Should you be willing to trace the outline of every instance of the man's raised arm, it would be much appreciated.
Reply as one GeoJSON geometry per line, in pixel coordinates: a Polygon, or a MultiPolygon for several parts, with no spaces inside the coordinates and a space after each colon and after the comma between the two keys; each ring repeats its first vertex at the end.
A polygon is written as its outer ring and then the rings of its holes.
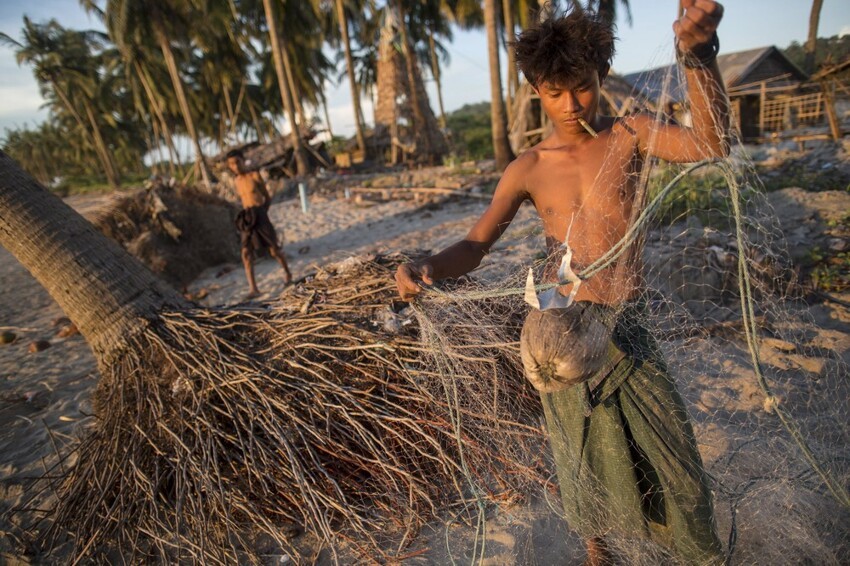
{"type": "Polygon", "coordinates": [[[686,76],[692,124],[690,128],[661,124],[644,115],[636,124],[643,152],[669,161],[688,162],[727,156],[730,146],[730,132],[729,103],[716,58],[719,46],[716,31],[723,15],[723,5],[712,0],[681,0],[681,15],[673,24],[678,55],[686,76]]]}

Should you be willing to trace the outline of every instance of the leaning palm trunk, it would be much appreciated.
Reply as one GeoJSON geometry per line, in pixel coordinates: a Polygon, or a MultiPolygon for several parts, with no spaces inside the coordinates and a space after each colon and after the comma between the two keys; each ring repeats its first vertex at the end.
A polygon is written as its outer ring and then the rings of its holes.
{"type": "Polygon", "coordinates": [[[501,365],[503,343],[481,344],[482,328],[457,327],[458,339],[481,348],[479,357],[462,348],[445,356],[455,364],[456,396],[471,401],[455,407],[407,324],[391,332],[371,324],[391,300],[393,264],[367,260],[355,272],[341,270],[288,292],[273,309],[202,309],[188,303],[21,170],[0,151],[0,242],[33,273],[79,327],[93,349],[101,375],[93,402],[96,418],[76,450],[76,461],[61,481],[54,476],[41,483],[45,490],[57,489],[56,506],[47,514],[46,545],[72,540],[74,561],[122,554],[126,561],[230,563],[258,560],[255,537],[266,536],[288,552],[295,552],[283,533],[285,523],[307,528],[332,548],[342,535],[382,562],[391,559],[381,550],[393,524],[407,536],[477,482],[485,493],[525,486],[539,478],[534,463],[543,445],[537,424],[523,425],[519,416],[535,413],[536,399],[522,382],[520,367],[501,365]],[[486,372],[464,374],[469,363],[486,364],[486,372]]]}
{"type": "Polygon", "coordinates": [[[200,176],[203,184],[209,190],[212,186],[209,172],[200,143],[199,134],[196,129],[183,84],[182,78],[180,77],[173,51],[169,39],[163,29],[163,23],[158,19],[160,15],[155,15],[155,33],[163,55],[166,65],[184,121],[188,134],[193,144],[196,155],[196,162],[200,172],[200,176]]]}

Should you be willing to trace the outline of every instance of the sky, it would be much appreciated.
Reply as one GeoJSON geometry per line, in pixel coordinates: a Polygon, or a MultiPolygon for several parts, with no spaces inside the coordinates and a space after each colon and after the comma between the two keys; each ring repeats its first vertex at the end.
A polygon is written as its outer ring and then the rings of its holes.
{"type": "MultiPolygon", "coordinates": [[[[724,4],[725,14],[719,29],[721,54],[772,45],[784,48],[793,41],[805,42],[811,0],[727,0],[724,4]]],[[[674,1],[630,0],[633,21],[631,26],[621,17],[617,24],[619,41],[613,65],[614,72],[625,74],[668,64],[673,61],[673,35],[671,27],[679,5],[674,1]]],[[[483,30],[468,32],[455,30],[453,43],[449,45],[450,61],[443,70],[443,96],[447,112],[465,105],[490,99],[486,41],[483,30]]],[[[0,46],[0,139],[5,129],[37,124],[48,116],[30,67],[18,67],[12,48],[0,46]]],[[[99,22],[84,11],[77,0],[0,0],[0,31],[19,39],[24,14],[38,23],[55,17],[63,26],[77,29],[100,28],[99,22]]],[[[330,86],[328,93],[330,118],[335,134],[353,135],[353,114],[348,83],[330,86]]],[[[850,33],[850,3],[846,0],[823,0],[818,36],[825,37],[850,33]]],[[[432,80],[428,84],[432,108],[437,111],[436,93],[432,80]]],[[[367,122],[371,122],[371,106],[365,99],[364,112],[367,122]]]]}

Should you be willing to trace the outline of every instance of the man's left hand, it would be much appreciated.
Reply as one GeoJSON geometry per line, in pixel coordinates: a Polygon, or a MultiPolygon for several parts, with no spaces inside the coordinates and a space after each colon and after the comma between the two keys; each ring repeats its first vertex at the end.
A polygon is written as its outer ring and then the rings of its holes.
{"type": "Polygon", "coordinates": [[[674,22],[673,26],[678,50],[683,53],[689,53],[696,47],[708,43],[712,38],[722,18],[724,9],[721,4],[712,0],[681,0],[682,16],[674,22]]]}

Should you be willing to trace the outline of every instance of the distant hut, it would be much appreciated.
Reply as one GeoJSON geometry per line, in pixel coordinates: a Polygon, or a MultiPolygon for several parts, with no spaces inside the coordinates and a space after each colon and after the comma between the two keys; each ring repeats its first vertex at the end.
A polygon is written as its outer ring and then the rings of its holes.
{"type": "Polygon", "coordinates": [[[836,106],[836,98],[843,95],[842,101],[846,104],[850,98],[850,55],[841,62],[836,64],[826,63],[815,73],[810,78],[810,82],[819,84],[825,98],[825,106],[829,123],[831,136],[836,140],[842,137],[840,121],[836,106]]]}
{"type": "MultiPolygon", "coordinates": [[[[761,141],[772,138],[791,136],[796,128],[823,125],[827,111],[826,98],[820,85],[809,82],[809,77],[774,46],[720,55],[717,60],[730,99],[734,125],[744,141],[761,141]]],[[[686,91],[682,75],[676,71],[671,73],[672,65],[629,74],[624,77],[638,92],[666,108],[678,119],[687,122],[689,118],[686,103],[686,91]]]]}

